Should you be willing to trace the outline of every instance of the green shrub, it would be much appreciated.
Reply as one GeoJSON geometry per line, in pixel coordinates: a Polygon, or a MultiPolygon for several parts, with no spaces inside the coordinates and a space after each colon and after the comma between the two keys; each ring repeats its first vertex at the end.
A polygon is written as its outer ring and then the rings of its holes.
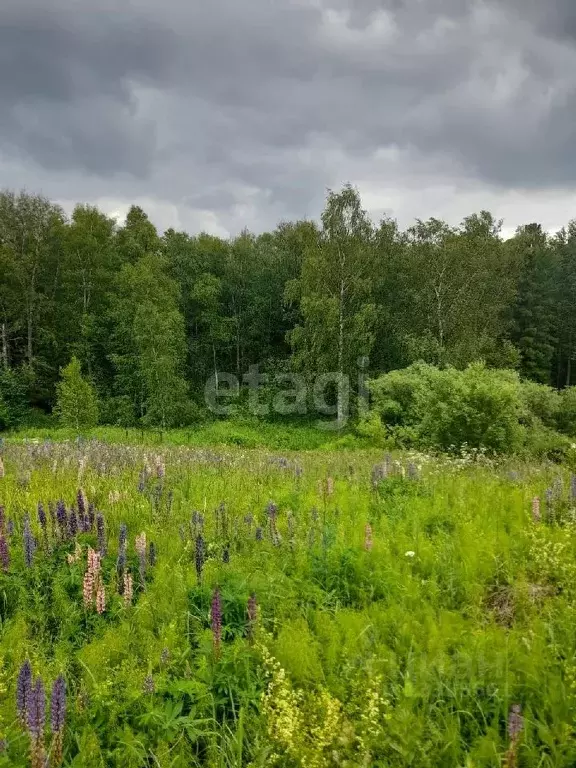
{"type": "Polygon", "coordinates": [[[557,428],[565,434],[572,436],[576,436],[576,387],[570,387],[563,390],[559,395],[559,407],[556,419],[557,428]]]}
{"type": "Polygon", "coordinates": [[[520,421],[525,411],[525,405],[521,395],[521,384],[516,372],[505,370],[490,370],[481,363],[472,364],[462,371],[451,368],[439,369],[427,364],[418,363],[402,371],[395,371],[371,382],[374,407],[382,423],[400,433],[405,442],[432,448],[447,449],[460,447],[466,443],[469,447],[482,448],[496,452],[513,452],[521,448],[525,435],[520,421]]]}

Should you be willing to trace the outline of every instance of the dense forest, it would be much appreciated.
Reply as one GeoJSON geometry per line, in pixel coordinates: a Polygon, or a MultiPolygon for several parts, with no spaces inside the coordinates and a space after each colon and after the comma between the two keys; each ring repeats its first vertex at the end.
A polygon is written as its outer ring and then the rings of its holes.
{"type": "Polygon", "coordinates": [[[334,370],[356,377],[359,357],[367,357],[370,376],[402,368],[416,361],[463,368],[472,361],[484,360],[488,366],[516,369],[524,378],[562,388],[576,381],[572,363],[576,341],[576,221],[550,237],[536,222],[521,226],[513,238],[503,239],[500,223],[486,210],[469,216],[456,228],[439,219],[419,220],[404,232],[391,217],[375,224],[362,208],[358,192],[349,185],[329,195],[320,221],[281,222],[274,231],[256,235],[246,231],[228,240],[202,233],[193,235],[169,229],[161,235],[141,208],[132,206],[122,227],[95,207],[79,204],[69,219],[59,206],[38,195],[5,191],[0,196],[0,391],[8,424],[53,410],[61,370],[75,356],[99,392],[102,422],[114,424],[191,424],[202,412],[205,380],[220,371],[243,377],[253,364],[263,373],[280,374],[296,370],[305,376],[334,370]]]}

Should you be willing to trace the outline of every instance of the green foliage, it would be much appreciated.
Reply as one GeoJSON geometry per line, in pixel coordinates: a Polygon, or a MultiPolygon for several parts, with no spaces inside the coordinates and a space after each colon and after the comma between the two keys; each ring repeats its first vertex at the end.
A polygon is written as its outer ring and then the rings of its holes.
{"type": "Polygon", "coordinates": [[[99,407],[97,395],[92,385],[82,377],[81,366],[77,358],[73,357],[70,362],[61,372],[61,380],[57,388],[57,398],[56,411],[63,426],[77,430],[94,427],[98,423],[99,415],[99,407]]]}
{"type": "Polygon", "coordinates": [[[490,370],[481,364],[474,364],[461,371],[452,368],[440,369],[424,364],[417,364],[403,371],[396,371],[371,382],[375,410],[386,425],[415,429],[416,442],[421,445],[440,449],[459,448],[465,445],[497,452],[515,451],[521,447],[524,434],[520,424],[523,408],[518,377],[514,372],[490,370]]]}

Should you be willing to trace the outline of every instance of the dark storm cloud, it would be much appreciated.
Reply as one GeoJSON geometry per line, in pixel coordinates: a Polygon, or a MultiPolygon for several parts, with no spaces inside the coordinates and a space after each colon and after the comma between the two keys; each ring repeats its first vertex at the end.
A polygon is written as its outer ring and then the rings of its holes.
{"type": "Polygon", "coordinates": [[[396,146],[417,160],[436,158],[450,173],[467,175],[501,187],[541,188],[576,185],[575,133],[576,95],[575,11],[570,0],[546,3],[535,0],[426,0],[327,0],[319,1],[219,0],[196,4],[182,0],[94,0],[90,3],[71,0],[5,0],[0,7],[0,154],[50,173],[67,175],[84,198],[92,198],[108,178],[112,196],[143,196],[216,213],[221,219],[235,222],[237,207],[246,197],[268,208],[272,216],[304,215],[315,209],[325,190],[343,171],[366,170],[378,148],[396,146]]]}

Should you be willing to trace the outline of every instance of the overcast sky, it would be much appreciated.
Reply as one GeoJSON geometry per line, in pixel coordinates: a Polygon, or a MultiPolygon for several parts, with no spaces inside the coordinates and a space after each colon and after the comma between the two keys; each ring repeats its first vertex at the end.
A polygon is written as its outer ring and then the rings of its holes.
{"type": "Polygon", "coordinates": [[[533,220],[554,231],[576,215],[576,1],[570,0],[154,0],[0,0],[0,185],[41,192],[69,208],[77,201],[95,203],[108,212],[123,215],[131,203],[141,204],[157,226],[232,235],[245,226],[258,232],[275,226],[282,219],[317,218],[327,190],[349,181],[358,186],[365,206],[377,220],[384,212],[397,218],[402,226],[433,215],[457,224],[466,214],[486,208],[505,221],[506,231],[533,220]]]}

